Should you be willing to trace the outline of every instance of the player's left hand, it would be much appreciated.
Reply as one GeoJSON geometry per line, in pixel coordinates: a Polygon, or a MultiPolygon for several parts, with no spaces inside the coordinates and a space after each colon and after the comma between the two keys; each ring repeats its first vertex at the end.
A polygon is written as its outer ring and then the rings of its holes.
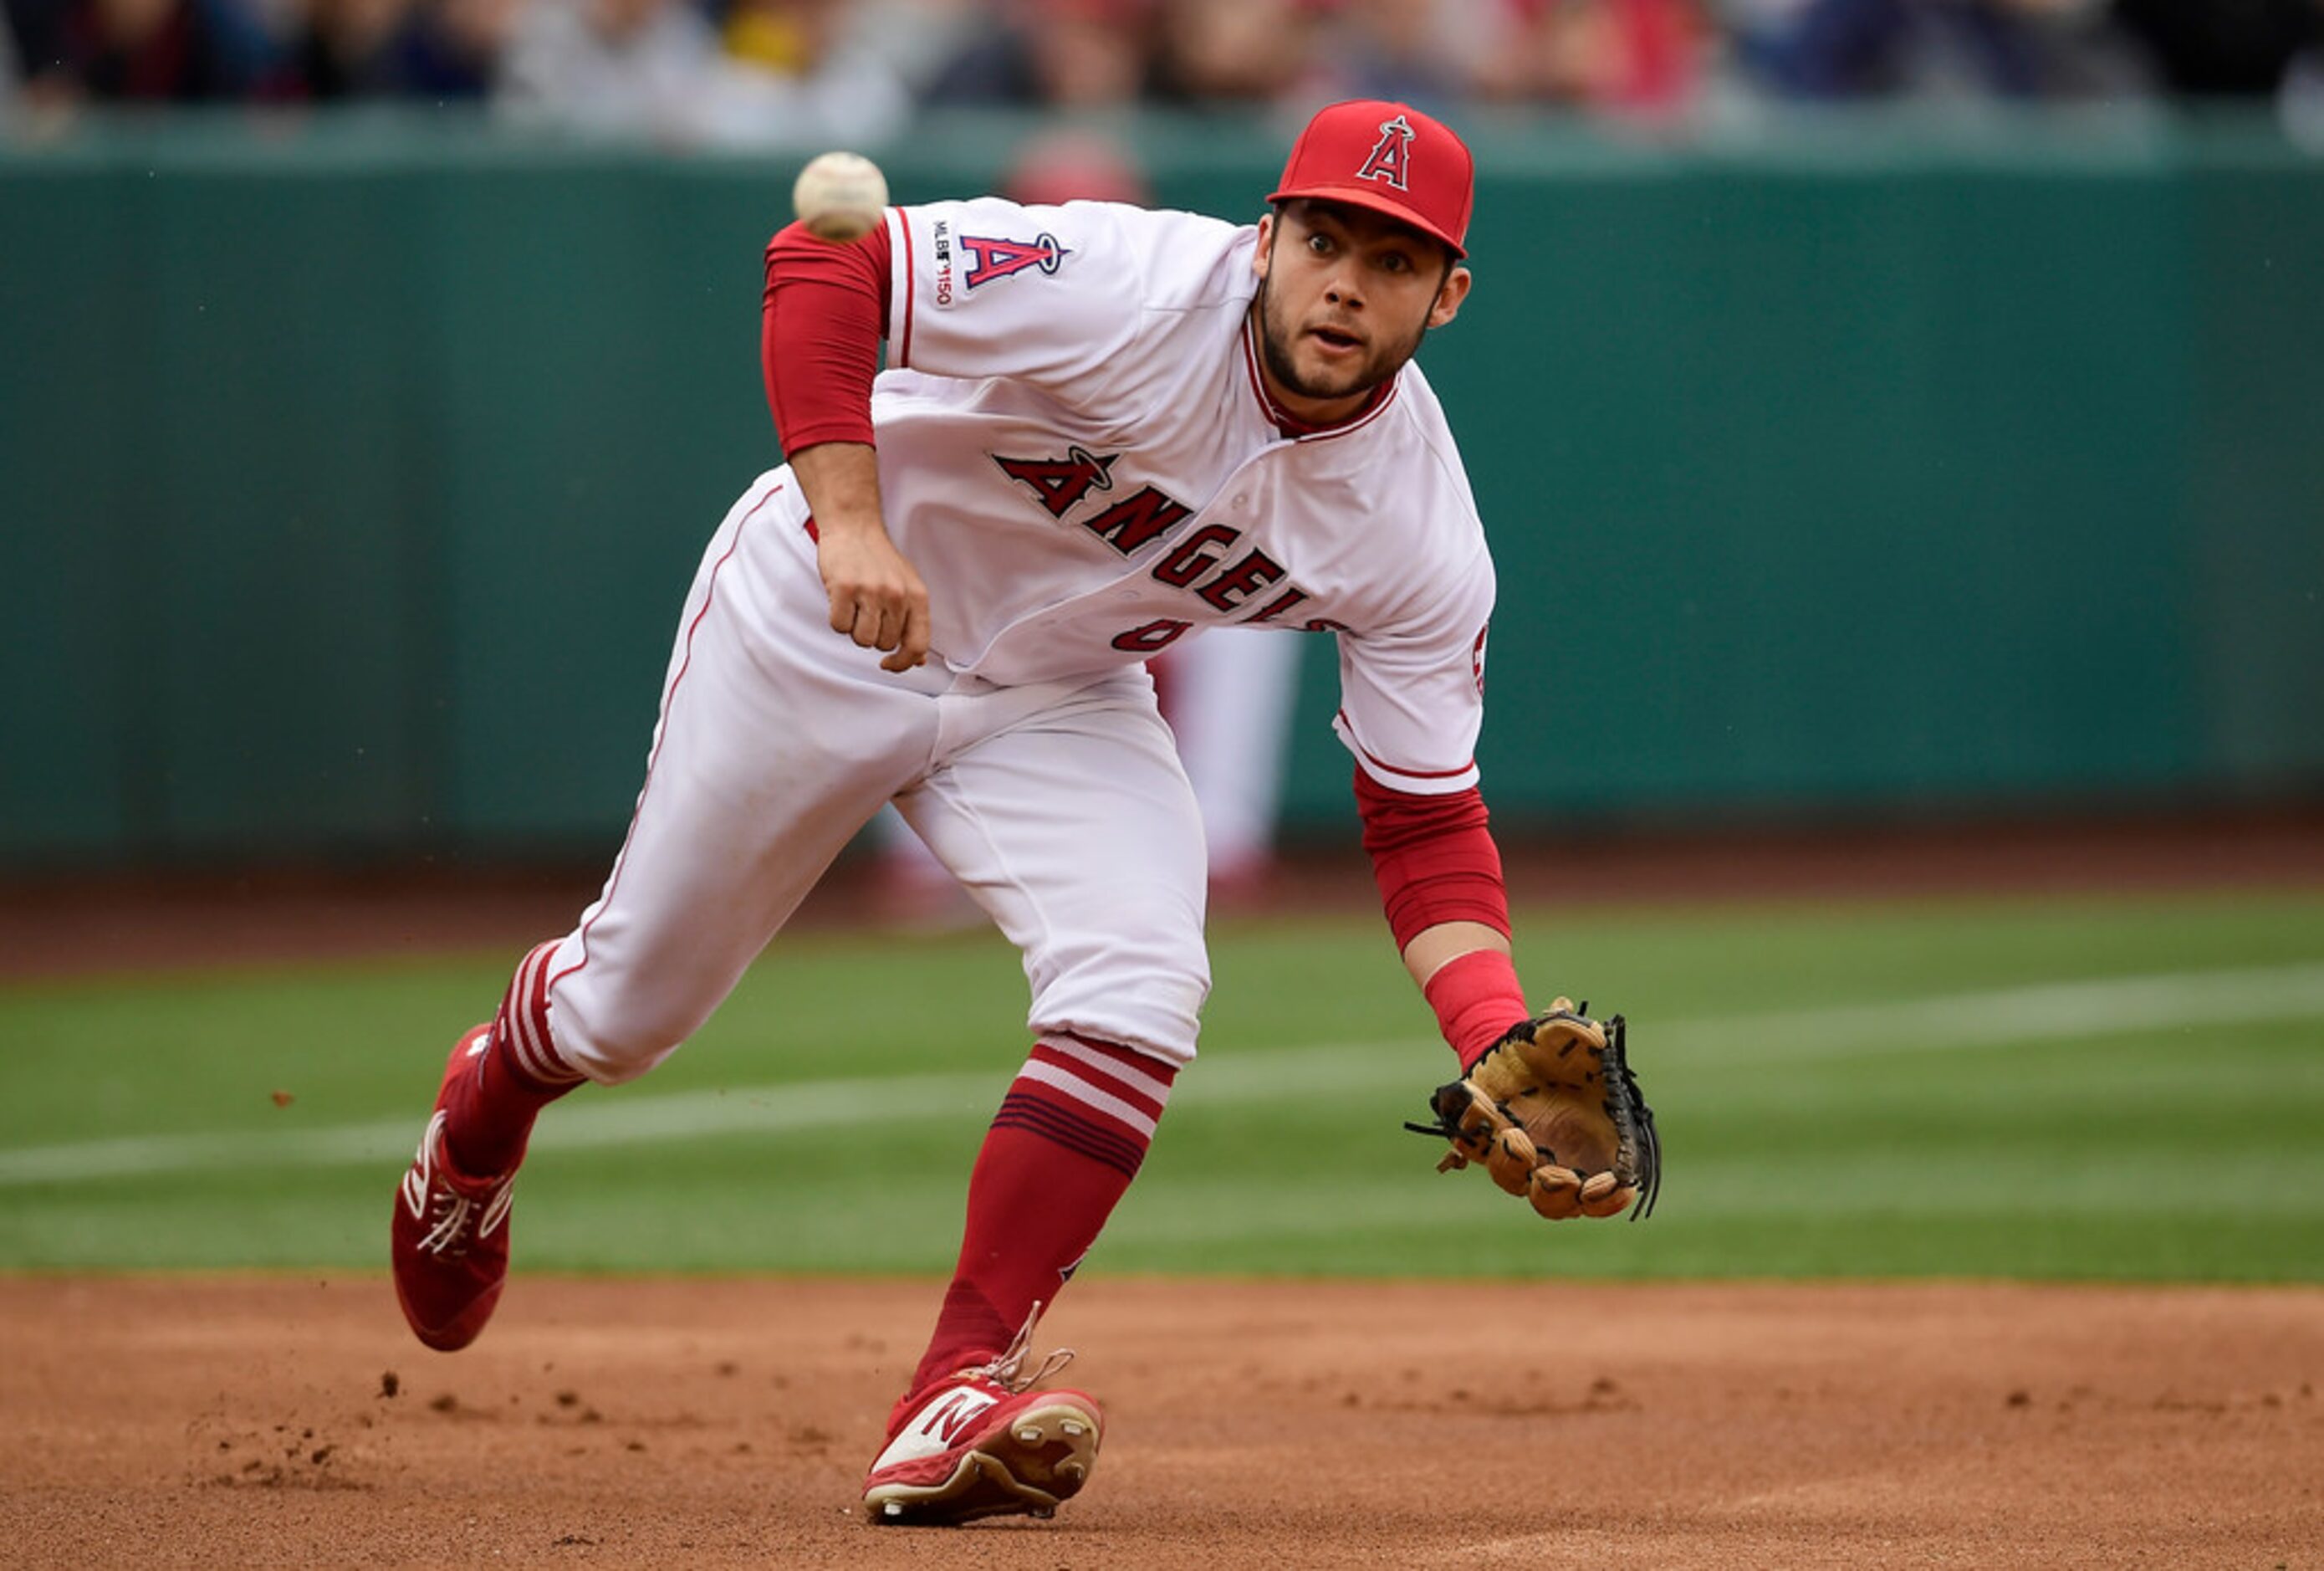
{"type": "Polygon", "coordinates": [[[1634,1206],[1633,1221],[1651,1214],[1660,1187],[1660,1151],[1654,1119],[1627,1061],[1622,1016],[1600,1023],[1560,997],[1548,1012],[1512,1028],[1460,1079],[1439,1087],[1431,1100],[1436,1122],[1405,1126],[1416,1132],[1443,1136],[1452,1144],[1439,1171],[1480,1163],[1504,1191],[1525,1197],[1544,1217],[1610,1216],[1634,1206]]]}

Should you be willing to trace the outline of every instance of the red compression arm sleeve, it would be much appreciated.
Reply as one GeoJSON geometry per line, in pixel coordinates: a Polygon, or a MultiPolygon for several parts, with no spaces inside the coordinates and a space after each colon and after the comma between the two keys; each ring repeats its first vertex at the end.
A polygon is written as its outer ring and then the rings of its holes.
{"type": "Polygon", "coordinates": [[[1363,824],[1363,846],[1371,857],[1387,918],[1400,951],[1423,929],[1443,922],[1463,920],[1482,923],[1507,937],[1510,929],[1501,860],[1489,829],[1487,809],[1477,788],[1437,796],[1416,795],[1381,786],[1359,767],[1355,773],[1355,792],[1363,824]]]}
{"type": "Polygon", "coordinates": [[[891,242],[884,223],[854,243],[837,245],[820,240],[796,223],[778,233],[767,246],[762,319],[762,368],[770,412],[786,452],[832,440],[873,442],[870,402],[890,301],[891,242]]]}
{"type": "MultiPolygon", "coordinates": [[[[1502,867],[1481,795],[1476,788],[1440,796],[1420,796],[1383,787],[1358,767],[1354,790],[1363,820],[1363,844],[1371,857],[1384,908],[1400,952],[1422,930],[1443,922],[1472,920],[1508,937],[1510,929],[1502,867]]],[[[1512,1025],[1527,1017],[1523,993],[1509,956],[1488,948],[1457,956],[1428,978],[1422,991],[1466,1072],[1512,1025]]]]}

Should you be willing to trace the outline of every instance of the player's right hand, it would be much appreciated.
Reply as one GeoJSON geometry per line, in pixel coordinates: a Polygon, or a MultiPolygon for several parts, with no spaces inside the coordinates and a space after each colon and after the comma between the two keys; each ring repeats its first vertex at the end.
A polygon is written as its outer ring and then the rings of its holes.
{"type": "Polygon", "coordinates": [[[817,546],[819,570],[829,597],[829,625],[861,647],[889,651],[881,661],[881,669],[900,673],[925,662],[930,634],[927,589],[915,568],[879,526],[837,527],[819,522],[817,546]]]}

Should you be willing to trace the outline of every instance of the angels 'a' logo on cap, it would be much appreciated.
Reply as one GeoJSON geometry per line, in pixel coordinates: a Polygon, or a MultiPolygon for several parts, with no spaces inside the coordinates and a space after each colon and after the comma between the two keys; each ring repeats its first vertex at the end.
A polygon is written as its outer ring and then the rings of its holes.
{"type": "Polygon", "coordinates": [[[1401,114],[1379,125],[1379,137],[1356,176],[1360,180],[1378,180],[1400,191],[1408,189],[1408,163],[1415,131],[1406,118],[1401,114]]]}

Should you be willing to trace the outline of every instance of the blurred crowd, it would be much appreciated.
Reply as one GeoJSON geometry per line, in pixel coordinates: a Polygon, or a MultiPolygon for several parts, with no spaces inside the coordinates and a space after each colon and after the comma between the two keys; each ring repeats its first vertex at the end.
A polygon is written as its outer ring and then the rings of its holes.
{"type": "Polygon", "coordinates": [[[700,144],[877,143],[923,106],[972,105],[1081,112],[1157,105],[1304,106],[1339,95],[1397,97],[1426,106],[1511,101],[1647,118],[1683,116],[1708,100],[2259,98],[2324,92],[2324,0],[8,0],[0,34],[0,107],[60,117],[79,104],[234,101],[282,104],[375,102],[483,106],[508,117],[590,133],[700,144]]]}

